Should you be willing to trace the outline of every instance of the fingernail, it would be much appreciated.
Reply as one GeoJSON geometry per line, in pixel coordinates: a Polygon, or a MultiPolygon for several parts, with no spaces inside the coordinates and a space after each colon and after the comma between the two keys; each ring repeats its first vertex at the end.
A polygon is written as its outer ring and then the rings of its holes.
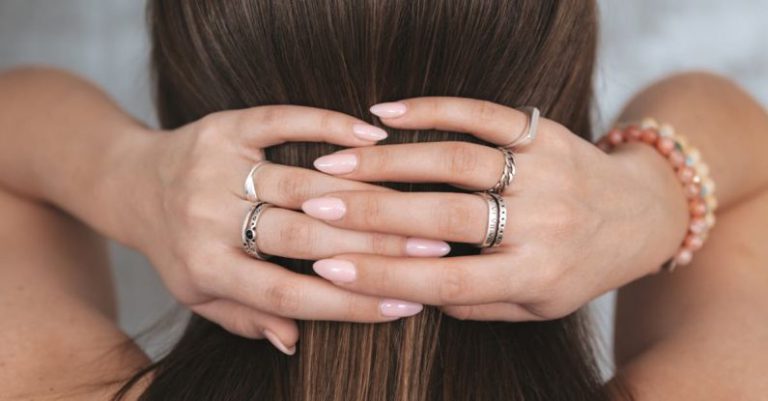
{"type": "Polygon", "coordinates": [[[322,277],[330,281],[346,283],[354,281],[356,278],[356,269],[353,263],[345,260],[333,259],[325,259],[316,261],[313,265],[314,271],[322,277]]]}
{"type": "Polygon", "coordinates": [[[302,209],[307,215],[324,220],[337,220],[344,216],[346,212],[346,207],[344,203],[341,199],[329,197],[317,198],[306,200],[302,205],[302,209]]]}
{"type": "Polygon", "coordinates": [[[374,105],[369,108],[370,112],[382,118],[392,118],[402,116],[406,112],[407,108],[404,103],[396,102],[390,102],[386,103],[381,103],[374,105]]]}
{"type": "Polygon", "coordinates": [[[419,238],[408,238],[406,244],[406,254],[410,256],[423,257],[438,257],[447,255],[451,249],[449,244],[443,241],[432,240],[419,238]]]}
{"type": "Polygon", "coordinates": [[[405,317],[414,315],[420,312],[423,308],[422,304],[392,299],[385,299],[380,302],[380,310],[382,315],[392,317],[405,317]]]}
{"type": "Polygon", "coordinates": [[[272,331],[268,330],[264,330],[263,333],[266,338],[279,350],[287,355],[291,355],[295,354],[296,349],[295,345],[288,349],[281,341],[272,331]]]}
{"type": "Polygon", "coordinates": [[[368,140],[377,141],[385,139],[388,135],[386,131],[378,127],[367,124],[358,123],[353,125],[353,131],[356,137],[364,140],[368,140]]]}
{"type": "Polygon", "coordinates": [[[356,155],[351,153],[339,153],[319,157],[314,162],[314,166],[321,171],[330,174],[344,174],[349,173],[355,170],[357,166],[358,160],[356,155]]]}

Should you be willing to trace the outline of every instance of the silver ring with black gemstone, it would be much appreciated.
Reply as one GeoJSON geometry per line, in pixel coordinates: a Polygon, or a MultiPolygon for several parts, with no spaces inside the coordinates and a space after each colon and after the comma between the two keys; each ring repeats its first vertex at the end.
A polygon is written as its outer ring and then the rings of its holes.
{"type": "Polygon", "coordinates": [[[273,205],[266,202],[258,202],[251,206],[244,220],[241,233],[242,245],[244,251],[250,256],[262,260],[269,259],[270,255],[264,253],[259,250],[257,243],[257,227],[259,219],[264,211],[273,205]]]}

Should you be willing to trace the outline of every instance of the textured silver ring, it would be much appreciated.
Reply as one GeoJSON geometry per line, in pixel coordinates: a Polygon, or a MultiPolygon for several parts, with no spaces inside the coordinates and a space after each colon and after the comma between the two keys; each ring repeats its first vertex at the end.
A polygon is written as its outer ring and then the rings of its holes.
{"type": "Polygon", "coordinates": [[[485,192],[476,192],[476,194],[482,197],[486,201],[488,210],[488,218],[486,228],[486,233],[483,241],[479,244],[477,246],[481,248],[486,248],[492,246],[496,240],[498,232],[499,214],[499,206],[497,201],[493,194],[485,192]]]}
{"type": "Polygon", "coordinates": [[[271,256],[259,251],[257,244],[257,225],[261,215],[267,208],[272,207],[271,204],[264,202],[257,202],[251,207],[246,215],[243,225],[241,234],[243,250],[252,257],[262,260],[269,258],[271,256]]]}
{"type": "Polygon", "coordinates": [[[248,174],[245,180],[244,185],[244,192],[247,200],[254,203],[259,201],[256,191],[256,187],[254,179],[254,175],[257,170],[264,165],[270,162],[266,160],[261,160],[256,162],[248,174]]]}
{"type": "Polygon", "coordinates": [[[513,147],[526,145],[532,142],[537,135],[540,116],[540,111],[538,108],[530,106],[521,107],[516,109],[523,112],[528,116],[527,125],[522,134],[517,139],[502,147],[509,148],[513,148],[513,147]]]}
{"type": "Polygon", "coordinates": [[[501,151],[505,158],[505,162],[502,174],[497,183],[490,189],[488,191],[493,193],[500,194],[508,187],[513,180],[516,174],[516,166],[513,151],[509,148],[499,147],[497,148],[501,151]]]}
{"type": "Polygon", "coordinates": [[[497,204],[498,210],[498,220],[495,238],[494,237],[494,241],[489,247],[497,247],[502,243],[506,226],[507,220],[507,211],[506,202],[502,196],[498,194],[493,193],[489,194],[494,198],[497,204]]]}

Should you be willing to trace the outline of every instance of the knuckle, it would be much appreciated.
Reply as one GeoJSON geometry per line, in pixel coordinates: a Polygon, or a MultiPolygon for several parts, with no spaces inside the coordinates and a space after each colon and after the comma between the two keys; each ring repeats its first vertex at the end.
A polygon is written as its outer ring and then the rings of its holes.
{"type": "Polygon", "coordinates": [[[370,195],[363,195],[361,199],[357,202],[359,207],[356,210],[356,215],[361,217],[359,217],[363,227],[375,227],[379,225],[382,220],[383,214],[384,212],[382,202],[378,196],[370,195]]]}
{"type": "Polygon", "coordinates": [[[286,112],[284,108],[280,106],[263,106],[258,109],[258,117],[260,124],[267,129],[272,129],[281,126],[285,122],[286,116],[286,112]]]}
{"type": "Polygon", "coordinates": [[[463,200],[451,199],[440,203],[439,207],[433,209],[432,221],[436,222],[436,227],[440,233],[444,233],[449,240],[454,239],[463,239],[470,230],[471,224],[475,219],[472,206],[463,200]]]}
{"type": "Polygon", "coordinates": [[[319,117],[318,124],[318,128],[323,132],[327,133],[332,132],[335,126],[336,119],[334,113],[329,111],[323,111],[319,117]]]}
{"type": "Polygon", "coordinates": [[[277,236],[280,243],[285,244],[301,244],[301,249],[307,250],[315,247],[317,238],[315,229],[312,224],[308,224],[304,222],[297,221],[284,224],[281,225],[277,236]]]}
{"type": "Polygon", "coordinates": [[[300,204],[311,197],[313,185],[313,182],[308,174],[302,173],[291,173],[279,178],[277,181],[278,196],[288,205],[300,204]]]}
{"type": "Polygon", "coordinates": [[[399,244],[397,239],[389,235],[378,233],[371,233],[369,239],[369,245],[371,252],[375,254],[386,255],[391,254],[393,249],[404,249],[405,247],[404,243],[406,239],[402,239],[399,244]]]}
{"type": "Polygon", "coordinates": [[[497,105],[490,101],[486,100],[480,100],[475,107],[473,114],[474,114],[474,119],[479,123],[486,123],[491,121],[497,117],[497,105]]]}
{"type": "Polygon", "coordinates": [[[479,159],[477,154],[469,144],[461,143],[453,143],[448,146],[446,170],[453,176],[460,175],[465,175],[475,171],[479,165],[479,159]]]}
{"type": "Polygon", "coordinates": [[[561,280],[561,272],[559,268],[555,267],[557,265],[548,265],[548,266],[541,268],[536,275],[531,284],[531,291],[535,300],[540,301],[548,301],[557,293],[557,289],[561,280]]]}
{"type": "Polygon", "coordinates": [[[266,302],[271,311],[284,315],[291,315],[297,312],[300,307],[300,298],[301,296],[299,288],[294,284],[288,283],[278,283],[267,289],[265,296],[266,302]]]}
{"type": "Polygon", "coordinates": [[[365,154],[360,154],[362,149],[356,149],[357,157],[364,164],[360,170],[365,169],[365,171],[380,173],[391,170],[393,165],[392,153],[383,147],[373,147],[366,150],[365,154]]]}
{"type": "Polygon", "coordinates": [[[438,287],[438,299],[441,304],[453,304],[462,302],[462,300],[466,298],[467,292],[469,290],[466,278],[466,270],[457,266],[445,266],[441,271],[441,275],[438,287]]]}

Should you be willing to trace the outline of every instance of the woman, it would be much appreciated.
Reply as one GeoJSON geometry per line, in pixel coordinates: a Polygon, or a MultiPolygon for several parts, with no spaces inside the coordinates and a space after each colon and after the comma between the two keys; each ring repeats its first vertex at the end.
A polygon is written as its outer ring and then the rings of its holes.
{"type": "Polygon", "coordinates": [[[89,84],[60,72],[32,69],[6,73],[0,80],[0,116],[3,231],[2,296],[3,319],[0,388],[12,398],[162,400],[470,400],[579,400],[626,399],[625,386],[636,399],[751,399],[766,385],[759,372],[768,365],[764,339],[768,329],[759,316],[768,302],[765,260],[768,168],[759,156],[768,146],[768,117],[748,96],[723,79],[700,74],[673,77],[640,94],[625,108],[621,122],[652,115],[686,133],[712,167],[722,211],[717,226],[692,265],[673,274],[644,279],[675,253],[688,225],[688,209],[675,174],[650,146],[628,144],[607,155],[589,143],[589,111],[596,28],[594,3],[575,1],[452,1],[368,2],[333,0],[296,2],[250,0],[239,2],[150,2],[159,113],[166,135],[133,121],[89,84]],[[140,250],[149,256],[173,294],[196,314],[169,355],[152,364],[117,328],[103,244],[93,230],[140,250]],[[515,152],[518,174],[505,193],[509,224],[502,245],[477,255],[487,221],[486,201],[472,193],[495,185],[506,158],[493,146],[511,142],[527,126],[527,117],[512,106],[534,104],[544,113],[536,140],[515,152]],[[631,283],[621,296],[617,322],[619,376],[605,387],[599,378],[586,324],[577,309],[596,295],[631,283]],[[256,197],[270,203],[255,228],[258,250],[276,257],[266,261],[248,257],[240,247],[240,226],[251,205],[241,188],[254,164],[266,159],[253,175],[256,197]],[[385,130],[364,110],[373,104],[385,130]],[[291,358],[256,339],[265,337],[291,358]]]}

